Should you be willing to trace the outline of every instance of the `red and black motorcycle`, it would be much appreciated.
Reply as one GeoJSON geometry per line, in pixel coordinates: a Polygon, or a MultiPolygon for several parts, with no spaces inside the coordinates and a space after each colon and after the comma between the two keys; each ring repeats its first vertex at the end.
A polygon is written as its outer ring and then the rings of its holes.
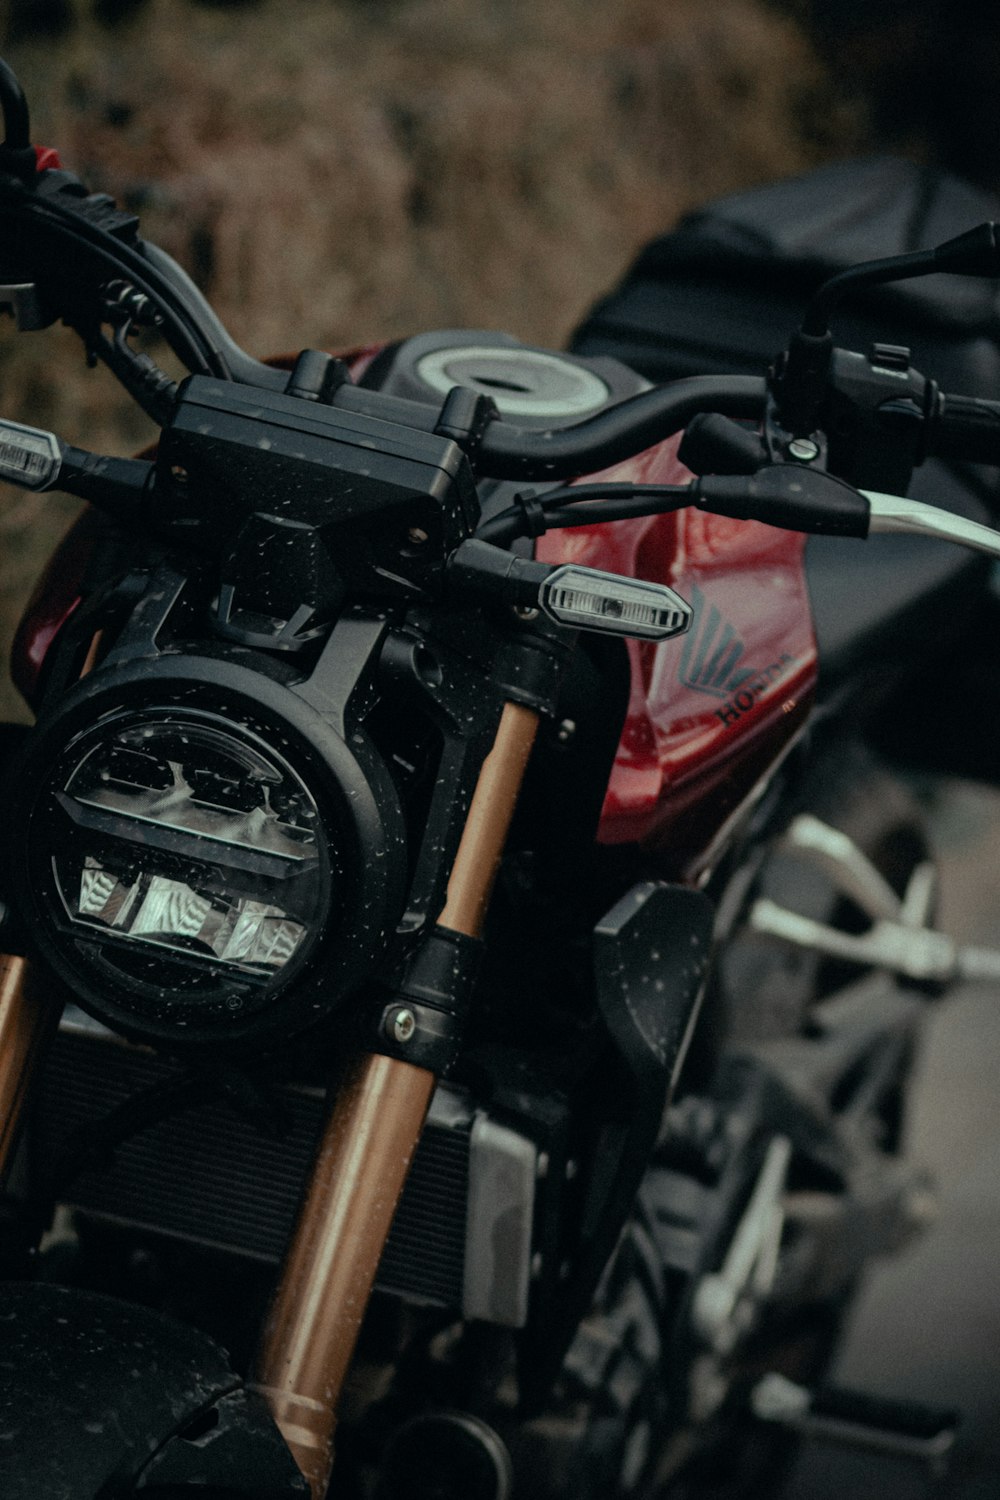
{"type": "MultiPolygon", "coordinates": [[[[481,1499],[733,1494],[764,1482],[795,1433],[820,1430],[936,1461],[953,1433],[949,1413],[874,1404],[817,1386],[860,1269],[919,1224],[924,1180],[899,1151],[909,1065],[929,999],[956,977],[1000,978],[997,955],[959,949],[933,928],[933,876],[915,809],[860,735],[868,711],[988,604],[983,558],[1000,556],[971,472],[949,481],[960,514],[898,497],[924,458],[1000,462],[1000,404],[944,394],[898,344],[862,354],[834,346],[828,319],[844,295],[936,271],[996,277],[1000,253],[992,224],[827,279],[770,374],[691,373],[657,386],[607,352],[556,354],[483,333],[430,333],[342,360],[317,351],[262,365],[236,346],[186,275],[119,209],[33,147],[16,78],[0,68],[0,296],[25,330],[66,321],[162,429],[155,454],[104,458],[35,428],[0,421],[0,478],[90,502],[43,577],[20,629],[13,670],[38,724],[8,737],[0,1042],[0,1165],[4,1172],[0,1473],[4,1497],[333,1495],[481,1499]],[[858,540],[878,531],[931,562],[935,585],[891,561],[878,586],[848,587],[858,540]],[[190,373],[178,385],[151,356],[159,339],[190,373]]],[[[600,341],[636,283],[585,334],[600,341]]]]}

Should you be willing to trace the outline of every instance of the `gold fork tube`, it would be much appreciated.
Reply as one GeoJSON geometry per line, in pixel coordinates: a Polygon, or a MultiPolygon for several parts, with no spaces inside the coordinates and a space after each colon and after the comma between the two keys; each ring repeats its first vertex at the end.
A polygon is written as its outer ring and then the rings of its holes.
{"type": "Polygon", "coordinates": [[[58,1022],[61,1005],[29,988],[29,964],[21,957],[2,953],[0,957],[0,1185],[6,1180],[17,1143],[25,1105],[37,1062],[58,1022]]]}
{"type": "MultiPolygon", "coordinates": [[[[434,1073],[382,1055],[363,1055],[356,1060],[339,1094],[323,1136],[307,1194],[265,1330],[255,1386],[264,1395],[315,1500],[323,1500],[331,1471],[337,1406],[383,1250],[436,1083],[434,1073]]],[[[439,925],[475,938],[479,935],[538,723],[537,713],[509,703],[504,708],[493,748],[482,767],[454,864],[439,925]]]]}
{"type": "MultiPolygon", "coordinates": [[[[49,980],[50,990],[44,995],[31,982],[32,972],[26,960],[20,956],[0,954],[0,1186],[5,1181],[16,1148],[25,1105],[37,1065],[58,1025],[63,1007],[63,1000],[54,998],[57,989],[49,980]]],[[[97,662],[103,639],[103,631],[99,630],[93,636],[79,674],[81,678],[89,675],[97,662]]]]}
{"type": "Polygon", "coordinates": [[[472,937],[479,937],[538,725],[537,712],[512,702],[504,706],[493,747],[482,767],[448,885],[445,904],[438,925],[472,937]]]}
{"type": "MultiPolygon", "coordinates": [[[[36,1069],[63,1013],[63,1001],[54,998],[57,993],[54,984],[43,996],[36,984],[31,984],[31,970],[26,960],[11,954],[0,954],[0,1186],[5,1180],[13,1159],[24,1109],[36,1069]]],[[[87,677],[96,665],[104,630],[97,630],[91,638],[79,675],[87,677]]]]}
{"type": "Polygon", "coordinates": [[[317,1498],[324,1495],[331,1465],[336,1403],[351,1359],[380,1257],[436,1081],[431,1072],[382,1055],[359,1057],[340,1092],[323,1137],[304,1206],[265,1333],[265,1346],[256,1385],[268,1400],[286,1442],[317,1498]]]}

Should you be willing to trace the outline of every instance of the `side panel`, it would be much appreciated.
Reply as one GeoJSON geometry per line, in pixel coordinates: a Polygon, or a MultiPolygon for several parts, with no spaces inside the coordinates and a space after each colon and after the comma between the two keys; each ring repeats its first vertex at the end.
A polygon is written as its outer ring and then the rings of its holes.
{"type": "MultiPolygon", "coordinates": [[[[630,643],[631,693],[627,718],[606,796],[598,835],[603,844],[639,843],[667,855],[672,872],[692,880],[710,863],[730,824],[790,744],[805,719],[815,689],[817,656],[803,569],[805,537],[766,526],[684,511],[672,515],[550,533],[538,541],[538,557],[551,562],[574,562],[672,585],[695,608],[695,619],[687,635],[660,644],[630,643]]],[[[677,438],[601,473],[607,480],[683,484],[691,475],[677,460],[677,438]]]]}

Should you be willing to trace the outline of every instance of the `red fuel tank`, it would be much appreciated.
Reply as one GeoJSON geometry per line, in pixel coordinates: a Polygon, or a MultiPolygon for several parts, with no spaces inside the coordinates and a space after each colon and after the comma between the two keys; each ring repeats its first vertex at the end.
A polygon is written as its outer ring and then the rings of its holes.
{"type": "MultiPolygon", "coordinates": [[[[817,655],[803,566],[805,537],[768,526],[713,517],[691,510],[664,516],[550,532],[537,543],[537,556],[548,563],[572,562],[670,585],[695,609],[688,633],[660,644],[629,642],[631,689],[627,717],[603,806],[598,839],[607,844],[639,843],[662,855],[671,874],[692,881],[711,865],[728,832],[793,741],[807,714],[816,684],[817,655]]],[[[679,484],[692,477],[677,458],[677,438],[593,476],[615,481],[679,484]]]]}

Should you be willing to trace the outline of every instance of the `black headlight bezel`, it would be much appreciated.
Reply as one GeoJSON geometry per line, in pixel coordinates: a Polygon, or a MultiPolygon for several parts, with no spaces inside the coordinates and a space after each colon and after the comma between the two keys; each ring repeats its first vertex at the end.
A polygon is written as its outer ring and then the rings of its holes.
{"type": "Polygon", "coordinates": [[[75,685],[30,732],[7,781],[14,818],[7,847],[9,884],[37,956],[60,978],[84,1010],[134,1040],[175,1048],[198,1046],[244,1047],[279,1044],[332,1014],[377,968],[390,943],[402,910],[407,868],[405,823],[393,781],[362,726],[351,726],[345,734],[284,676],[281,664],[249,659],[249,653],[161,655],[105,668],[75,685]],[[267,747],[292,768],[317,804],[333,859],[339,866],[338,899],[326,914],[322,932],[287,977],[274,984],[242,987],[240,1003],[234,1006],[234,984],[221,981],[214,999],[203,984],[191,997],[152,984],[124,985],[116,966],[103,963],[93,937],[70,929],[52,868],[51,831],[56,793],[86,744],[141,714],[191,716],[236,738],[267,747]]]}

